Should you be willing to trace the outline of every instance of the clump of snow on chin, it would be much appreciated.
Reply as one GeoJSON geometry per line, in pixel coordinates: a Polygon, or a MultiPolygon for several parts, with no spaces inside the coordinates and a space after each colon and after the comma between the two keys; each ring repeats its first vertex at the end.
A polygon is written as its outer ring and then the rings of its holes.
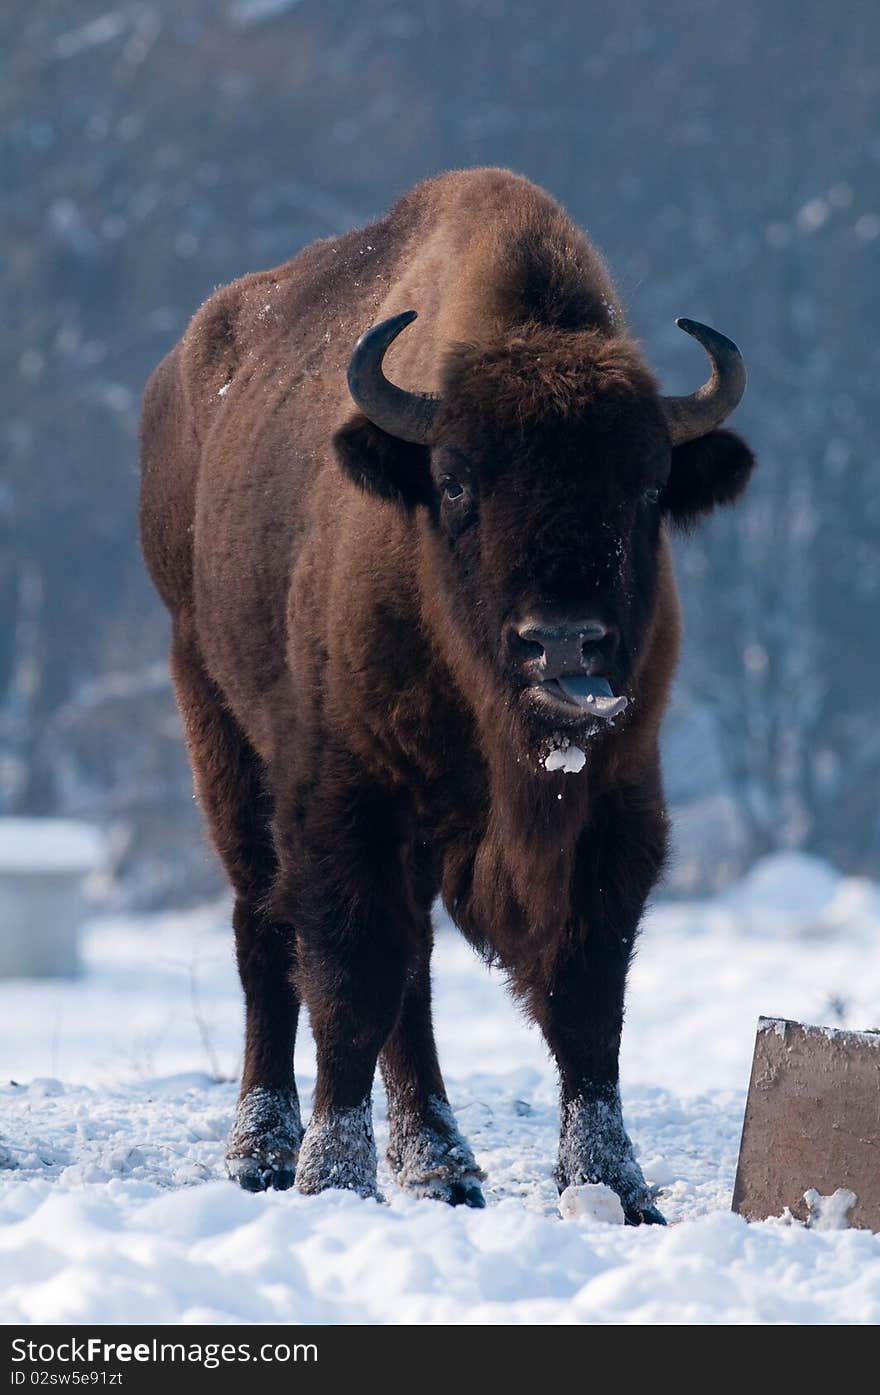
{"type": "Polygon", "coordinates": [[[616,1225],[624,1225],[624,1214],[621,1202],[616,1193],[602,1182],[567,1186],[559,1198],[559,1213],[564,1220],[587,1220],[616,1225]]]}
{"type": "Polygon", "coordinates": [[[548,772],[561,771],[565,773],[579,773],[583,768],[586,762],[586,754],[581,748],[571,743],[568,738],[560,738],[557,743],[543,756],[542,761],[544,767],[548,772]]]}

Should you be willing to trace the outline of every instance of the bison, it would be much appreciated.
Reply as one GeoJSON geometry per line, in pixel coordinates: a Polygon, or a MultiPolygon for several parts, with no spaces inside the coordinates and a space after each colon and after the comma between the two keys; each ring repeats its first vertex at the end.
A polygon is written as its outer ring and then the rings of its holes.
{"type": "Polygon", "coordinates": [[[644,905],[664,866],[667,828],[657,737],[679,651],[681,617],[668,535],[741,495],[755,461],[740,437],[719,428],[743,395],[746,372],[735,344],[707,326],[680,319],[711,359],[710,380],[690,397],[663,397],[626,325],[609,273],[588,239],[542,189],[502,169],[448,173],[418,185],[370,227],[313,244],[280,268],[248,275],[212,294],[148,382],[143,409],[141,527],[144,558],[172,620],[171,667],[199,801],[235,894],[233,925],[247,1017],[241,1094],[228,1146],[227,1172],[245,1188],[347,1189],[378,1196],[370,1095],[378,1061],[387,1090],[392,1174],[410,1194],[481,1207],[481,1171],[451,1112],[438,1062],[430,1007],[431,905],[438,895],[472,946],[504,970],[514,993],[542,1031],[558,1066],[562,1101],[557,1186],[602,1181],[619,1195],[628,1223],[663,1223],[624,1126],[617,1077],[625,982],[644,905]],[[292,1062],[299,1003],[307,1004],[318,1057],[313,1113],[303,1133],[292,1062]]]}

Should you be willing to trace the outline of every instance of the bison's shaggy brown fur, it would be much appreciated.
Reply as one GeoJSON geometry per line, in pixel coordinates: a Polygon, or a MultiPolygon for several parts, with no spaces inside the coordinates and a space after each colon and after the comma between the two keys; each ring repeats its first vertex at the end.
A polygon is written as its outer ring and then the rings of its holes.
{"type": "Polygon", "coordinates": [[[392,1164],[400,1182],[416,1192],[479,1205],[478,1168],[447,1107],[430,1024],[430,909],[438,891],[468,939],[501,965],[558,1059],[563,1105],[558,1181],[604,1180],[620,1193],[629,1220],[659,1220],[621,1123],[616,1074],[626,972],[644,902],[664,864],[667,830],[656,739],[679,649],[679,610],[666,522],[687,523],[744,488],[753,460],[737,436],[718,430],[673,449],[657,387],[626,327],[606,269],[586,238],[544,192],[506,171],[475,169],[420,184],[372,227],[310,246],[286,266],[249,276],[213,294],[150,381],[144,402],[142,532],[146,562],[173,619],[172,669],[201,805],[236,893],[234,924],[248,1019],[242,1099],[230,1146],[229,1169],[246,1187],[279,1186],[376,1188],[369,1099],[377,1058],[389,1092],[392,1164]],[[440,396],[430,442],[407,444],[353,410],[345,379],[353,344],[365,328],[413,305],[420,317],[389,350],[386,371],[399,386],[440,396]],[[524,636],[534,618],[555,625],[600,615],[603,639],[583,649],[586,672],[607,674],[631,701],[613,727],[548,707],[533,670],[550,654],[524,636]],[[307,1002],[319,1055],[313,1119],[303,1141],[291,1064],[299,999],[307,1002]],[[550,773],[541,761],[559,740],[582,741],[589,759],[580,774],[550,773]]]}

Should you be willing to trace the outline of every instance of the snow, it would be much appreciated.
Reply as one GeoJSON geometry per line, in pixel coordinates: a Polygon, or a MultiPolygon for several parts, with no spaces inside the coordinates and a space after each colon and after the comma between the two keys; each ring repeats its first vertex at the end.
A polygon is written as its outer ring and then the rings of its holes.
{"type": "Polygon", "coordinates": [[[583,768],[586,762],[586,753],[576,745],[571,744],[568,738],[562,738],[557,745],[553,746],[543,757],[543,765],[548,772],[561,771],[565,773],[579,773],[583,768]]]}
{"type": "Polygon", "coordinates": [[[736,885],[725,894],[725,901],[730,904],[760,905],[767,909],[789,915],[812,914],[832,904],[840,888],[840,880],[833,868],[821,860],[800,852],[784,852],[765,857],[736,885]]]}
{"type": "Polygon", "coordinates": [[[818,1230],[845,1230],[850,1226],[849,1211],[856,1205],[858,1197],[849,1189],[837,1188],[830,1196],[821,1194],[814,1188],[809,1188],[803,1195],[808,1208],[808,1218],[807,1223],[810,1228],[818,1230]]]}
{"type": "Polygon", "coordinates": [[[71,59],[90,49],[111,42],[125,32],[129,25],[129,19],[123,11],[112,11],[58,36],[53,45],[54,55],[62,61],[71,59]]]}
{"type": "MultiPolygon", "coordinates": [[[[0,1095],[0,1294],[6,1322],[635,1323],[868,1323],[880,1320],[880,1237],[852,1229],[806,1228],[786,1218],[749,1226],[729,1208],[756,1022],[760,1014],[862,1029],[880,1024],[880,892],[871,882],[840,877],[823,863],[775,859],[762,863],[735,891],[714,901],[659,904],[649,916],[632,974],[622,1062],[623,1111],[644,1173],[670,1225],[635,1229],[601,1220],[600,1194],[582,1185],[561,1209],[552,1176],[559,1123],[554,1077],[538,1033],[522,1021],[498,974],[487,972],[439,914],[434,984],[439,1045],[452,1104],[485,1178],[483,1212],[403,1195],[383,1158],[389,1135],[383,1094],[376,1086],[375,1131],[385,1205],[350,1194],[245,1193],[223,1177],[224,1140],[233,1118],[241,1041],[241,1010],[225,906],[139,918],[105,917],[88,925],[80,981],[0,983],[0,1044],[5,1073],[0,1095]]],[[[296,1048],[304,1114],[308,1115],[315,1060],[306,1029],[296,1048]]]]}
{"type": "Polygon", "coordinates": [[[559,1213],[564,1220],[581,1220],[586,1219],[607,1224],[624,1225],[624,1213],[619,1197],[611,1188],[601,1183],[587,1183],[567,1186],[559,1198],[559,1213]]]}
{"type": "Polygon", "coordinates": [[[105,851],[103,838],[98,828],[72,820],[54,819],[0,818],[0,874],[82,874],[93,871],[100,865],[105,851]]]}
{"type": "Polygon", "coordinates": [[[294,8],[301,0],[235,0],[228,10],[230,20],[234,27],[245,29],[275,18],[294,8]]]}

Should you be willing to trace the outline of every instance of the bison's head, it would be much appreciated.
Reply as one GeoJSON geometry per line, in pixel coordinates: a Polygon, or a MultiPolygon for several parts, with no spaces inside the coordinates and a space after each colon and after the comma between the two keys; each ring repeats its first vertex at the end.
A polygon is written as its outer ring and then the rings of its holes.
{"type": "Polygon", "coordinates": [[[434,550],[436,583],[457,638],[492,674],[534,731],[563,731],[572,737],[596,734],[625,707],[636,677],[656,599],[662,520],[685,526],[742,492],[753,464],[750,451],[733,433],[716,429],[737,404],[745,387],[745,370],[737,347],[712,329],[684,320],[678,323],[704,345],[712,362],[712,378],[690,398],[663,398],[631,342],[588,330],[563,332],[536,324],[494,343],[458,346],[449,353],[441,397],[404,392],[382,374],[383,353],[415,313],[407,311],[369,330],[356,345],[349,369],[349,389],[362,412],[335,439],[342,465],[361,486],[422,515],[434,550]]]}

